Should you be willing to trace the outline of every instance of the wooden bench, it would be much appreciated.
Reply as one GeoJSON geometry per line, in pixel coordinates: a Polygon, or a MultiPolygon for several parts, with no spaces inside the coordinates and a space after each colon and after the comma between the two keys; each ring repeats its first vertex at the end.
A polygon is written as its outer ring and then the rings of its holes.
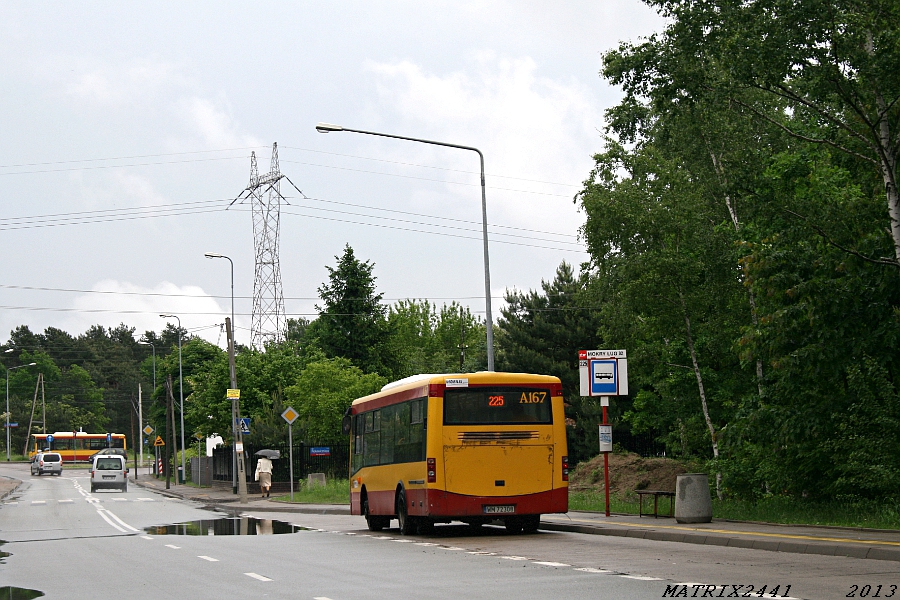
{"type": "MultiPolygon", "coordinates": [[[[653,497],[653,513],[654,518],[658,518],[658,501],[660,496],[669,498],[670,502],[670,506],[669,517],[674,517],[674,512],[675,492],[670,491],[652,490],[635,490],[639,497],[639,517],[641,517],[645,514],[643,511],[643,497],[649,495],[653,497]]],[[[652,514],[648,512],[647,515],[652,514]]]]}

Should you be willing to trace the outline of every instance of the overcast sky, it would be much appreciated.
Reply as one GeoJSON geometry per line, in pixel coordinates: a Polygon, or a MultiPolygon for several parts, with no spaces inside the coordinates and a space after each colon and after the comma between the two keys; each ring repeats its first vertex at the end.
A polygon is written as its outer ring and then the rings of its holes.
{"type": "Polygon", "coordinates": [[[441,304],[457,299],[483,317],[484,291],[478,158],[475,153],[348,133],[317,134],[318,122],[479,147],[485,155],[492,289],[496,320],[505,289],[536,289],[565,260],[576,265],[587,258],[576,234],[583,220],[572,200],[601,146],[603,112],[621,96],[598,77],[602,52],[661,29],[662,20],[636,0],[553,3],[484,1],[473,2],[183,3],[65,3],[3,2],[0,6],[0,181],[2,185],[0,307],[0,338],[22,323],[37,333],[52,325],[77,335],[93,324],[135,326],[138,334],[165,327],[159,313],[178,313],[184,327],[222,346],[218,326],[230,310],[228,261],[204,259],[204,251],[225,254],[234,259],[238,342],[248,343],[255,253],[249,206],[226,207],[248,184],[251,151],[256,149],[261,172],[269,169],[272,142],[278,142],[281,169],[309,199],[285,183],[281,188],[291,205],[282,207],[280,262],[288,316],[314,316],[318,289],[348,242],[360,259],[374,261],[378,288],[388,302],[403,298],[427,298],[441,304]]]}

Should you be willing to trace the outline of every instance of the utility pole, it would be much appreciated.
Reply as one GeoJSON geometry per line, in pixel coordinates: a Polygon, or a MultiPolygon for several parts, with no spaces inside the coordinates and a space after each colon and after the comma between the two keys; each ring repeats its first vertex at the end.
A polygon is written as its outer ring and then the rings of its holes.
{"type": "MultiPolygon", "coordinates": [[[[236,433],[234,444],[236,456],[238,487],[240,498],[240,503],[245,504],[248,502],[247,493],[247,483],[245,473],[245,462],[241,427],[237,426],[240,422],[240,409],[239,398],[232,398],[232,415],[236,433]]],[[[235,359],[234,341],[232,325],[230,318],[226,317],[226,329],[228,340],[229,360],[230,380],[232,389],[239,389],[236,378],[235,359]]]]}
{"type": "MultiPolygon", "coordinates": [[[[132,446],[134,446],[135,441],[136,437],[135,432],[135,408],[134,405],[130,415],[131,417],[132,446]]],[[[134,477],[136,481],[138,477],[138,461],[137,450],[132,447],[134,467],[135,467],[134,477]]],[[[126,457],[126,464],[127,462],[127,455],[126,457]]]]}
{"type": "Polygon", "coordinates": [[[144,467],[143,453],[144,437],[144,433],[143,429],[144,425],[142,415],[142,388],[139,382],[138,393],[138,412],[139,442],[140,462],[140,466],[144,467]]]}
{"type": "Polygon", "coordinates": [[[461,305],[459,310],[460,318],[460,343],[458,347],[460,350],[460,366],[459,368],[461,374],[464,368],[465,351],[468,347],[465,343],[465,323],[463,311],[461,305]]]}
{"type": "Polygon", "coordinates": [[[169,443],[165,443],[165,463],[166,489],[170,489],[170,479],[171,475],[170,460],[170,443],[173,444],[175,439],[173,406],[174,400],[172,393],[172,385],[171,374],[166,379],[166,422],[167,436],[169,443]]]}
{"type": "MultiPolygon", "coordinates": [[[[36,407],[36,401],[39,387],[42,391],[42,403],[43,401],[43,374],[39,373],[34,394],[33,403],[28,428],[26,432],[23,453],[24,458],[28,456],[28,448],[29,442],[32,432],[34,414],[36,407]]],[[[44,415],[45,413],[45,406],[44,408],[44,415]]]]}

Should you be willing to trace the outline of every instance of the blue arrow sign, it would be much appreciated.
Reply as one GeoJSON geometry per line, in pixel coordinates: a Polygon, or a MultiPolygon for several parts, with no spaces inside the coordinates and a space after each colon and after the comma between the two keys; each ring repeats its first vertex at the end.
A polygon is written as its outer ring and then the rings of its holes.
{"type": "Polygon", "coordinates": [[[54,436],[52,435],[47,435],[46,438],[46,442],[49,444],[53,442],[54,440],[54,436]]]}

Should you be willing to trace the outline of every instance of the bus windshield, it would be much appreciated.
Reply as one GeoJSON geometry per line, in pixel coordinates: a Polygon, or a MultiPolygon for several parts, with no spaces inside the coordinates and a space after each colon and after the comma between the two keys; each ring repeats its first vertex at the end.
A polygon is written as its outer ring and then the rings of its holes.
{"type": "Polygon", "coordinates": [[[546,388],[502,387],[491,387],[446,389],[444,397],[444,425],[547,424],[552,424],[551,397],[550,390],[546,388]]]}

